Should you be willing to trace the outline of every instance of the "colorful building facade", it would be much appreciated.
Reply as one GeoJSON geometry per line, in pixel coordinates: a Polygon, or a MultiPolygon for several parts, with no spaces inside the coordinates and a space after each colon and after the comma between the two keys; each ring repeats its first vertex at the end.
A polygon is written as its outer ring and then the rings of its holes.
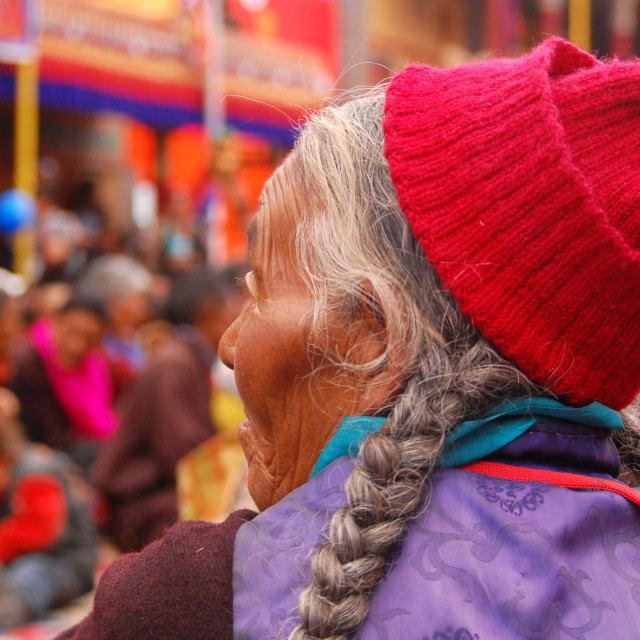
{"type": "MultiPolygon", "coordinates": [[[[38,45],[39,154],[55,157],[65,177],[62,194],[86,178],[96,182],[111,224],[122,229],[136,219],[136,186],[141,182],[156,186],[155,202],[162,208],[163,195],[177,184],[187,184],[198,207],[209,197],[209,209],[226,218],[216,233],[226,235],[214,243],[221,262],[238,257],[243,251],[245,214],[237,211],[253,211],[265,177],[294,139],[297,124],[334,87],[338,67],[337,30],[339,2],[335,0],[139,0],[135,3],[118,0],[41,0],[38,6],[25,0],[9,0],[27,16],[36,12],[40,26],[38,45]],[[219,158],[235,157],[232,174],[219,158]]],[[[15,129],[12,111],[16,93],[16,68],[8,58],[0,68],[0,189],[10,188],[13,178],[11,145],[15,129]]]]}

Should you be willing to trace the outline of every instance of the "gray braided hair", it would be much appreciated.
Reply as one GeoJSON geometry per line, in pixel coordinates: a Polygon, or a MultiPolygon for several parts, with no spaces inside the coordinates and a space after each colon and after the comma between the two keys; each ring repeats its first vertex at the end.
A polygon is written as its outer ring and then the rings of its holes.
{"type": "Polygon", "coordinates": [[[454,298],[442,286],[400,209],[384,155],[382,124],[384,93],[379,91],[341,106],[325,108],[306,125],[285,165],[290,188],[303,188],[306,207],[300,214],[295,240],[303,277],[314,295],[315,304],[309,320],[316,347],[326,348],[325,359],[335,365],[372,372],[386,369],[391,361],[399,363],[398,381],[402,391],[381,410],[388,418],[382,431],[369,436],[361,448],[359,462],[346,483],[347,505],[333,515],[327,541],[315,548],[311,563],[313,582],[299,596],[300,624],[290,633],[289,640],[316,638],[345,639],[358,628],[367,614],[370,593],[380,579],[389,551],[400,542],[408,523],[427,503],[428,479],[443,448],[446,436],[463,421],[505,398],[540,395],[544,392],[497,352],[462,315],[454,298]],[[387,332],[387,348],[375,361],[360,365],[331,351],[328,341],[322,342],[330,323],[355,321],[365,305],[376,313],[387,332]]]}

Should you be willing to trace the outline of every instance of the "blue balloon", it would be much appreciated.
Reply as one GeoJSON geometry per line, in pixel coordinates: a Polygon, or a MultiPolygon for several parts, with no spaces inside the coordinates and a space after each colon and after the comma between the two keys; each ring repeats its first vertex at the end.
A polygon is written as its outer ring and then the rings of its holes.
{"type": "Polygon", "coordinates": [[[17,189],[11,189],[4,192],[0,197],[0,233],[13,233],[18,230],[35,223],[37,210],[36,203],[33,197],[24,191],[17,189]]]}

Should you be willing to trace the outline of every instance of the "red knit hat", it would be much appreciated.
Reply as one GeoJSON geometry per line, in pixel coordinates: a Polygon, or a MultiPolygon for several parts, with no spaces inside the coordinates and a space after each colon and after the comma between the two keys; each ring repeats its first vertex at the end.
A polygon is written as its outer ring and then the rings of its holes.
{"type": "Polygon", "coordinates": [[[617,410],[629,404],[640,389],[640,67],[640,61],[600,61],[563,40],[554,37],[519,59],[501,59],[444,70],[414,64],[395,76],[387,92],[384,125],[387,158],[401,206],[435,270],[459,302],[463,312],[499,350],[529,376],[569,402],[582,405],[596,400],[617,410]]]}

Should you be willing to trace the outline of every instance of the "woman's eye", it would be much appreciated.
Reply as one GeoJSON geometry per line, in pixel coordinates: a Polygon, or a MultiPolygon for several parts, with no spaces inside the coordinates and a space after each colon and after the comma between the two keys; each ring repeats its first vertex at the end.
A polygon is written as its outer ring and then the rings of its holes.
{"type": "Polygon", "coordinates": [[[250,270],[245,277],[246,287],[251,297],[256,301],[257,295],[257,286],[254,273],[250,270]]]}

